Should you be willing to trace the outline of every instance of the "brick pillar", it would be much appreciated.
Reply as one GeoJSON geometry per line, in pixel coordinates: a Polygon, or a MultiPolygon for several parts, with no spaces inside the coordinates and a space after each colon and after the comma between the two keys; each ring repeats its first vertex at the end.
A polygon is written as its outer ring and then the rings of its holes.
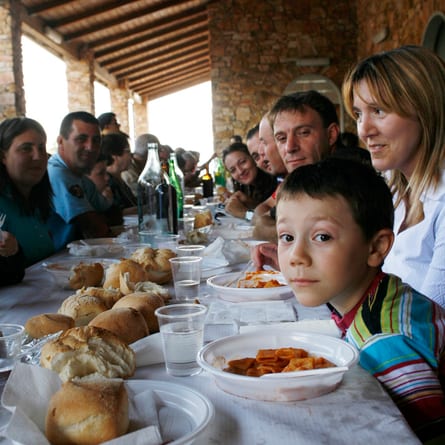
{"type": "Polygon", "coordinates": [[[68,88],[68,104],[69,112],[80,111],[86,111],[94,114],[94,73],[93,60],[88,56],[80,60],[69,58],[66,59],[66,72],[68,88]]]}
{"type": "Polygon", "coordinates": [[[148,123],[147,104],[144,100],[140,103],[134,100],[133,112],[134,110],[134,114],[135,138],[141,134],[148,132],[148,123]]]}
{"type": "Polygon", "coordinates": [[[111,105],[111,111],[115,113],[121,126],[120,129],[129,135],[128,105],[129,91],[124,88],[120,88],[110,87],[111,105]]]}
{"type": "Polygon", "coordinates": [[[24,93],[22,63],[21,40],[21,25],[17,2],[7,0],[0,2],[0,120],[19,115],[24,115],[26,111],[24,93]]]}

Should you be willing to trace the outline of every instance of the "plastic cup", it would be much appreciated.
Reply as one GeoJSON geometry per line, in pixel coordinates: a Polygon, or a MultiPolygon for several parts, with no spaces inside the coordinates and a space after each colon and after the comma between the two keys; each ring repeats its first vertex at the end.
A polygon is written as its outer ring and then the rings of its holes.
{"type": "Polygon", "coordinates": [[[176,299],[178,301],[193,301],[198,298],[200,287],[202,258],[197,256],[178,256],[169,260],[171,265],[174,286],[176,299]]]}
{"type": "Polygon", "coordinates": [[[24,337],[24,326],[16,324],[0,323],[0,373],[6,372],[12,369],[17,358],[21,351],[22,342],[24,337]]]}
{"type": "Polygon", "coordinates": [[[138,231],[139,242],[143,244],[148,244],[152,246],[154,245],[154,237],[160,233],[157,231],[143,230],[138,231]]]}
{"type": "Polygon", "coordinates": [[[197,354],[200,349],[203,345],[203,338],[204,326],[207,310],[206,306],[199,304],[176,304],[160,307],[155,311],[159,324],[162,341],[165,364],[167,373],[171,375],[180,377],[194,375],[200,373],[201,369],[196,360],[197,354]]]}
{"type": "Polygon", "coordinates": [[[169,249],[175,252],[179,239],[179,235],[175,234],[156,234],[153,239],[154,247],[160,249],[169,249]]]}
{"type": "Polygon", "coordinates": [[[205,246],[203,245],[178,245],[176,249],[177,255],[181,257],[184,256],[198,256],[202,257],[203,252],[205,248],[205,246]]]}

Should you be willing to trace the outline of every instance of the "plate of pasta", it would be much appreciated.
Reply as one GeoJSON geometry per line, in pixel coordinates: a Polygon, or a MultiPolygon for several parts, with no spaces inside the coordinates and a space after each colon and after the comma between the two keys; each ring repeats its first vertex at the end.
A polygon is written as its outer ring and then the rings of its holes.
{"type": "Polygon", "coordinates": [[[263,271],[247,272],[240,277],[238,272],[219,274],[208,279],[207,283],[217,296],[224,300],[231,302],[266,301],[273,300],[284,300],[293,297],[292,290],[287,284],[283,276],[280,272],[269,270],[261,270],[263,271]]]}
{"type": "Polygon", "coordinates": [[[264,329],[263,333],[255,332],[221,338],[206,345],[198,352],[197,361],[203,369],[213,375],[216,385],[225,392],[245,398],[269,401],[294,401],[314,398],[333,391],[339,387],[344,375],[358,361],[358,353],[353,346],[341,339],[321,334],[298,332],[275,328],[276,329],[264,329]]]}

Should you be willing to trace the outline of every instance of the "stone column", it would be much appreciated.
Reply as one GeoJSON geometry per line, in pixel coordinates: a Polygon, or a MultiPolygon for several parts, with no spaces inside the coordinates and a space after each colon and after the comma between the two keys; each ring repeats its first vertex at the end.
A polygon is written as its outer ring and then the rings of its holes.
{"type": "Polygon", "coordinates": [[[17,2],[6,0],[0,3],[0,120],[7,118],[25,114],[26,110],[24,92],[22,63],[21,36],[21,24],[19,11],[17,2]]]}
{"type": "Polygon", "coordinates": [[[110,87],[111,105],[111,111],[115,113],[120,124],[120,130],[128,134],[130,133],[129,129],[128,108],[129,91],[125,88],[118,88],[110,87]]]}
{"type": "Polygon", "coordinates": [[[66,58],[66,72],[68,88],[68,107],[70,112],[79,111],[86,111],[94,114],[94,67],[92,57],[87,56],[79,60],[71,58],[66,58]]]}
{"type": "Polygon", "coordinates": [[[139,102],[135,100],[133,105],[135,133],[135,138],[141,134],[148,132],[148,122],[147,103],[144,101],[139,102]]]}

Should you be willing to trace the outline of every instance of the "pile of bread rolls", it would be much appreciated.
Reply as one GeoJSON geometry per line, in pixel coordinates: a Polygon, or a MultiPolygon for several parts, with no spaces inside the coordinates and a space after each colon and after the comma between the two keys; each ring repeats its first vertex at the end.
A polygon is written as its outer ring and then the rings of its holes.
{"type": "Polygon", "coordinates": [[[136,250],[131,257],[109,266],[102,274],[98,282],[98,268],[77,267],[73,286],[87,283],[62,302],[57,313],[42,314],[29,318],[25,325],[25,329],[29,336],[36,338],[62,331],[57,338],[46,343],[42,348],[40,360],[41,366],[57,372],[63,383],[61,389],[54,394],[49,404],[46,420],[46,434],[51,444],[97,444],[125,434],[128,428],[128,396],[122,380],[131,376],[135,370],[135,356],[130,344],[160,329],[154,311],[169,299],[168,290],[159,285],[171,281],[171,269],[168,259],[176,255],[169,249],[141,248],[136,250]],[[94,272],[94,279],[89,275],[87,271],[94,272]]]}

